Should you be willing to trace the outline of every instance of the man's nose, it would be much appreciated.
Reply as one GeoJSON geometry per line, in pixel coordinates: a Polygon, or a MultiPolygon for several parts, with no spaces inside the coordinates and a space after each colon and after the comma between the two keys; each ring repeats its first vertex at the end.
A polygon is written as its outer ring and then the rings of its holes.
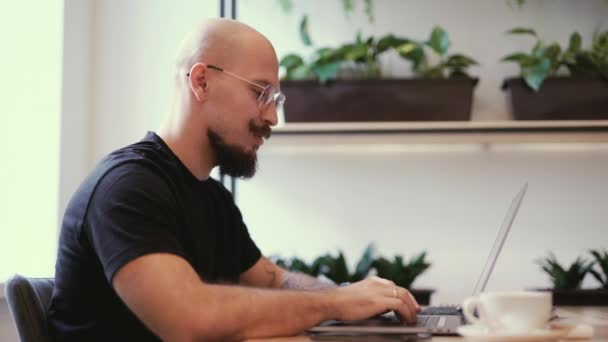
{"type": "Polygon", "coordinates": [[[261,115],[262,120],[270,126],[276,126],[278,123],[278,118],[276,106],[273,102],[266,107],[266,108],[262,110],[262,117],[261,115]]]}

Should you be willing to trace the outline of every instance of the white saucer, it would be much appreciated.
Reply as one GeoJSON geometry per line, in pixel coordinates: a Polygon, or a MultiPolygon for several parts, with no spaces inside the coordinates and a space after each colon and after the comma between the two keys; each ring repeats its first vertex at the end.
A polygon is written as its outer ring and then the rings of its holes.
{"type": "Polygon", "coordinates": [[[570,329],[553,328],[541,329],[523,333],[501,332],[490,332],[486,328],[476,325],[465,325],[457,328],[458,333],[463,336],[468,340],[474,341],[497,342],[527,342],[554,341],[567,334],[570,329]]]}

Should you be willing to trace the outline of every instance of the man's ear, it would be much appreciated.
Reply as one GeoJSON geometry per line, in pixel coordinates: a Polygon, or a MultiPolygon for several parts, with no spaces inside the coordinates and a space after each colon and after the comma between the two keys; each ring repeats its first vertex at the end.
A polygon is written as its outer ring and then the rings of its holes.
{"type": "Polygon", "coordinates": [[[193,94],[200,103],[206,100],[208,90],[207,77],[208,67],[203,63],[197,63],[192,66],[188,75],[189,77],[189,85],[191,90],[193,94]]]}

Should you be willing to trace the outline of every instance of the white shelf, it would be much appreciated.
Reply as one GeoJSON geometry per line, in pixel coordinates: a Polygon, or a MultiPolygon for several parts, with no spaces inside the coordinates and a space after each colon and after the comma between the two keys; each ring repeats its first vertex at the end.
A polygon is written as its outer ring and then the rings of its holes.
{"type": "Polygon", "coordinates": [[[473,121],[451,122],[368,122],[346,123],[288,123],[273,130],[273,136],[269,141],[270,145],[279,144],[325,144],[338,142],[347,144],[408,143],[454,144],[465,143],[499,144],[534,143],[608,143],[608,120],[590,120],[588,121],[473,121]]]}

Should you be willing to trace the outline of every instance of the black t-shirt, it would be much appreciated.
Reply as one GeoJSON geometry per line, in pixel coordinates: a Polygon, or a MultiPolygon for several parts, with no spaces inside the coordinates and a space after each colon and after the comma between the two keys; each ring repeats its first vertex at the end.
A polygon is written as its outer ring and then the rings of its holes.
{"type": "Polygon", "coordinates": [[[139,341],[159,340],[156,336],[144,326],[119,298],[111,285],[112,277],[122,266],[136,258],[149,253],[171,253],[184,258],[206,283],[237,283],[240,275],[254,264],[260,257],[260,251],[252,240],[230,193],[219,183],[211,178],[202,182],[196,179],[156,134],[150,132],[139,142],[116,151],[102,160],[74,194],[65,212],[60,233],[53,297],[48,313],[49,332],[54,341],[139,341]]]}

